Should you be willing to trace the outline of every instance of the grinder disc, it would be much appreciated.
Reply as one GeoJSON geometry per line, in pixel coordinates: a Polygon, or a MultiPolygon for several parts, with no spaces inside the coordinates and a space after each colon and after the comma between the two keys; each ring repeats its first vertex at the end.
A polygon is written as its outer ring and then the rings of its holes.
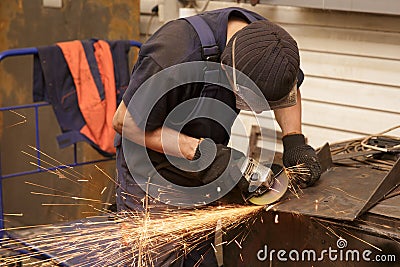
{"type": "Polygon", "coordinates": [[[260,196],[251,197],[248,201],[256,205],[264,205],[271,204],[279,200],[285,193],[288,187],[289,181],[289,180],[284,171],[281,171],[275,178],[274,176],[275,181],[272,187],[271,187],[269,191],[260,196]]]}

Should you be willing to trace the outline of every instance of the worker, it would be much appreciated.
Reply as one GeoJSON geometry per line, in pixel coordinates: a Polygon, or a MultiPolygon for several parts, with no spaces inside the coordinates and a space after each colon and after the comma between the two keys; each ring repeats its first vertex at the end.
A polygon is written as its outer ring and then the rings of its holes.
{"type": "MultiPolygon", "coordinates": [[[[272,109],[283,134],[283,164],[287,167],[302,164],[310,173],[298,183],[303,188],[314,184],[321,176],[321,169],[315,150],[307,144],[301,128],[301,97],[299,89],[304,77],[300,67],[300,59],[296,41],[282,28],[253,12],[239,8],[227,8],[206,12],[200,15],[210,28],[217,44],[217,51],[214,58],[204,58],[204,49],[198,33],[191,23],[185,19],[174,20],[164,25],[143,44],[140,50],[137,62],[134,67],[129,85],[115,114],[113,124],[117,134],[115,145],[117,149],[117,202],[118,210],[144,210],[143,200],[146,194],[146,187],[155,183],[152,177],[159,175],[166,180],[183,188],[207,185],[220,177],[224,171],[234,165],[230,160],[236,161],[245,157],[244,153],[228,146],[231,127],[240,110],[249,110],[257,113],[272,109]],[[224,86],[202,82],[176,84],[171,90],[166,90],[163,95],[153,96],[158,89],[170,84],[169,79],[176,80],[171,73],[176,74],[190,72],[187,68],[169,71],[165,82],[147,82],[164,71],[186,63],[193,63],[207,60],[222,67],[217,76],[229,85],[224,86]],[[213,109],[212,105],[221,105],[212,115],[219,116],[223,123],[201,116],[195,118],[185,119],[187,111],[179,112],[180,104],[194,99],[192,109],[213,109]],[[190,168],[192,162],[197,162],[198,171],[178,168],[181,165],[171,163],[171,159],[183,159],[190,168]],[[252,80],[246,84],[254,83],[261,93],[240,84],[243,75],[252,80]],[[198,104],[199,98],[204,96],[211,101],[206,108],[198,104]],[[177,109],[174,120],[168,115],[177,109]],[[130,149],[145,152],[130,153],[130,149]],[[234,75],[236,71],[243,74],[234,75]]],[[[146,201],[155,207],[170,204],[151,193],[146,201]]],[[[240,178],[235,178],[232,192],[244,190],[240,178]]],[[[204,266],[215,266],[204,258],[204,266]]],[[[232,173],[228,171],[224,179],[228,179],[232,173]]],[[[195,67],[192,72],[199,71],[195,67]]],[[[190,266],[189,262],[182,266],[190,266]]]]}

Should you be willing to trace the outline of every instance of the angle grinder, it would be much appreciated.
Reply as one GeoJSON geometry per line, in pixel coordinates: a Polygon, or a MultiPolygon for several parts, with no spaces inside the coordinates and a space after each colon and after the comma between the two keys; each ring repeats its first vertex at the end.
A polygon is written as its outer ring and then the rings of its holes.
{"type": "Polygon", "coordinates": [[[242,195],[245,201],[248,201],[256,205],[264,205],[271,204],[279,200],[285,193],[288,187],[289,180],[284,171],[282,166],[275,164],[265,165],[252,158],[246,158],[242,165],[241,170],[242,176],[247,180],[248,184],[248,192],[242,192],[242,195]]]}

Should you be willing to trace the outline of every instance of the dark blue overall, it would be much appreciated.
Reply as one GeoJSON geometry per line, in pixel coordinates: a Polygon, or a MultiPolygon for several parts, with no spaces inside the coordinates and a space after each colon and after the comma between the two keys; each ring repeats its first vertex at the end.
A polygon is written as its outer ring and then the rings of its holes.
{"type": "MultiPolygon", "coordinates": [[[[207,61],[220,62],[220,54],[224,50],[227,39],[226,34],[229,16],[236,16],[251,22],[257,20],[265,19],[257,14],[240,8],[227,8],[208,12],[195,16],[170,22],[165,25],[159,30],[143,45],[139,54],[139,58],[133,70],[130,83],[123,98],[124,104],[128,106],[134,94],[142,84],[153,75],[172,65],[192,61],[207,61]]],[[[131,114],[137,125],[144,130],[151,131],[161,127],[168,114],[169,109],[188,99],[204,96],[204,92],[210,92],[212,96],[207,95],[223,102],[236,112],[236,116],[228,119],[231,127],[239,112],[235,105],[235,97],[230,90],[221,90],[219,86],[210,84],[204,84],[195,86],[185,85],[173,92],[164,99],[160,99],[161,105],[168,108],[158,110],[157,114],[151,114],[149,119],[144,124],[140,112],[131,114]]],[[[127,210],[143,211],[143,205],[142,200],[146,193],[138,185],[133,177],[140,177],[141,173],[131,173],[128,168],[121,143],[122,137],[118,134],[115,140],[117,151],[117,168],[118,184],[116,190],[118,211],[127,210]]],[[[156,266],[199,266],[208,267],[217,266],[215,255],[210,243],[214,240],[210,235],[210,239],[205,241],[180,260],[172,261],[182,252],[172,253],[154,265],[156,266]]],[[[227,145],[230,134],[213,121],[200,118],[190,122],[188,126],[183,128],[182,132],[187,135],[198,138],[211,138],[217,143],[227,145]]],[[[149,157],[156,166],[166,160],[164,154],[148,150],[149,157]]],[[[135,108],[140,111],[142,105],[148,105],[145,98],[140,101],[135,108]]],[[[172,249],[178,244],[172,244],[166,250],[172,249]]],[[[161,207],[166,206],[162,203],[156,203],[161,207]]],[[[139,160],[133,164],[141,164],[139,160]]],[[[188,180],[184,178],[178,181],[188,180]]],[[[192,186],[196,186],[194,180],[192,186]]]]}

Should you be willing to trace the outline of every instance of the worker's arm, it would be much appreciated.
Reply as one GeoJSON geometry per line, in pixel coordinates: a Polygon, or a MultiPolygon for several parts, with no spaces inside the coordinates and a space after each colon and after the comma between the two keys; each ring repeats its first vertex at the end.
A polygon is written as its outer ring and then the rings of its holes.
{"type": "Polygon", "coordinates": [[[283,136],[290,134],[300,134],[302,133],[301,124],[301,98],[300,91],[301,90],[297,89],[297,100],[296,105],[290,107],[278,109],[274,110],[275,117],[279,125],[282,130],[283,136]]]}
{"type": "Polygon", "coordinates": [[[315,151],[311,146],[307,145],[301,127],[301,97],[300,92],[297,88],[297,101],[295,106],[274,110],[276,119],[282,130],[283,134],[282,142],[284,147],[283,160],[285,167],[290,167],[297,166],[301,164],[308,169],[308,174],[302,176],[294,177],[295,181],[300,187],[304,188],[313,184],[321,177],[321,167],[315,151]]]}
{"type": "Polygon", "coordinates": [[[178,157],[182,157],[191,160],[195,153],[197,147],[199,143],[199,139],[185,135],[167,127],[161,127],[152,131],[144,131],[138,127],[134,120],[128,111],[127,113],[127,108],[123,101],[122,101],[115,114],[113,120],[113,126],[116,131],[121,134],[123,131],[124,137],[136,143],[158,152],[178,157]]]}
{"type": "MultiPolygon", "coordinates": [[[[116,131],[121,134],[123,132],[125,138],[127,138],[136,143],[144,146],[155,151],[179,157],[183,157],[190,160],[195,165],[187,165],[198,173],[198,179],[204,184],[211,182],[220,177],[224,172],[226,168],[229,168],[228,174],[233,181],[238,183],[239,188],[243,191],[248,192],[249,183],[242,175],[240,167],[237,162],[240,161],[243,163],[245,156],[242,152],[233,149],[220,144],[215,145],[211,139],[203,139],[202,142],[198,139],[187,136],[167,127],[162,127],[150,132],[144,131],[137,126],[127,109],[124,103],[122,102],[114,115],[113,124],[116,131]]],[[[168,168],[173,174],[175,170],[177,175],[184,175],[185,171],[180,170],[176,171],[177,166],[167,165],[163,168],[168,168]]],[[[194,176],[188,172],[188,178],[192,180],[194,176]]]]}

